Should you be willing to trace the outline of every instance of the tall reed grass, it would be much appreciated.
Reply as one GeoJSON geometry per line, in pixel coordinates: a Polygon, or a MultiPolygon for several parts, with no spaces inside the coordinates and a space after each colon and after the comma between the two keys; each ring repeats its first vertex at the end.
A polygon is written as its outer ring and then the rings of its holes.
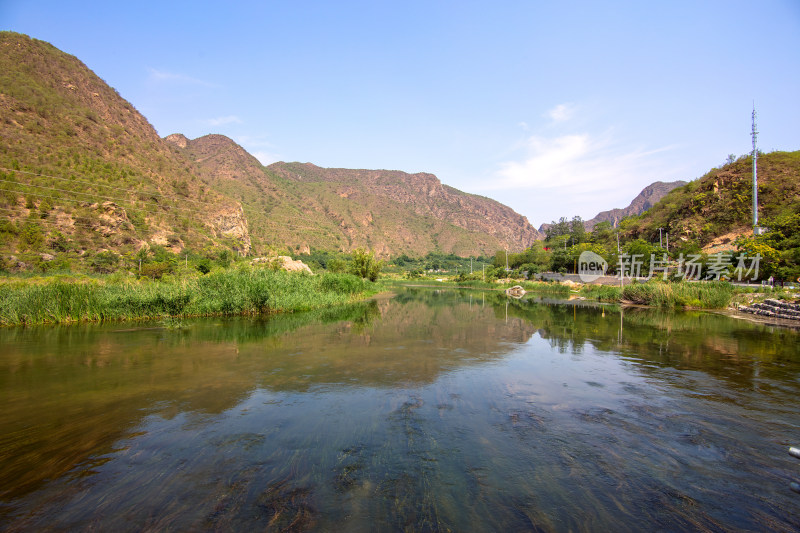
{"type": "Polygon", "coordinates": [[[636,283],[625,286],[622,291],[622,299],[633,303],[665,308],[686,307],[714,309],[726,308],[730,302],[734,292],[734,287],[726,282],[649,282],[641,284],[636,283]]]}
{"type": "Polygon", "coordinates": [[[127,320],[170,317],[273,313],[316,309],[347,303],[375,291],[373,284],[349,274],[327,274],[314,276],[263,269],[221,271],[200,277],[155,282],[126,280],[67,280],[63,279],[21,280],[0,285],[0,325],[59,323],[82,321],[127,320]]]}

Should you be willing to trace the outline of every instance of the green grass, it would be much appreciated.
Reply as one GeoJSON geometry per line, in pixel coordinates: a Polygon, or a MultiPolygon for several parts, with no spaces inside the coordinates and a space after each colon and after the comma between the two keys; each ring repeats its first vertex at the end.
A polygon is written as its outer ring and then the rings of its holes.
{"type": "Polygon", "coordinates": [[[688,307],[694,308],[719,309],[727,307],[734,293],[734,287],[726,282],[650,282],[641,284],[636,283],[625,286],[622,291],[622,299],[633,303],[665,308],[688,307]]]}
{"type": "Polygon", "coordinates": [[[585,297],[601,301],[619,302],[621,298],[621,291],[620,287],[613,285],[594,285],[588,284],[582,286],[580,290],[580,294],[585,297]]]}
{"type": "Polygon", "coordinates": [[[244,269],[223,271],[189,279],[162,281],[121,281],[114,279],[69,280],[60,278],[10,281],[0,286],[0,325],[63,323],[82,321],[127,320],[172,317],[254,314],[300,311],[323,308],[351,302],[376,290],[373,284],[348,274],[328,274],[313,276],[261,269],[244,269]]]}

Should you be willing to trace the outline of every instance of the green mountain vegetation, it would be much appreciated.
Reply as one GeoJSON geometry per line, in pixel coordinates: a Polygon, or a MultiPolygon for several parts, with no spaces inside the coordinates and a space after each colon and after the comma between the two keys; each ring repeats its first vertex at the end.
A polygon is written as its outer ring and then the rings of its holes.
{"type": "Polygon", "coordinates": [[[276,163],[265,167],[232,140],[222,135],[208,135],[191,141],[179,133],[165,138],[204,170],[211,186],[242,204],[250,227],[250,234],[255,254],[266,253],[270,250],[288,248],[291,253],[308,253],[312,250],[346,251],[365,246],[384,258],[405,253],[421,256],[434,251],[464,255],[488,253],[499,247],[525,248],[541,236],[526,219],[509,208],[491,199],[464,193],[443,184],[431,174],[381,170],[326,169],[307,163],[276,163]]]}
{"type": "Polygon", "coordinates": [[[686,254],[709,254],[720,250],[762,255],[762,274],[789,280],[800,276],[800,152],[774,152],[758,157],[760,224],[771,229],[762,236],[751,235],[751,156],[729,157],[728,163],[685,185],[657,183],[642,192],[628,209],[608,211],[606,219],[587,225],[577,217],[548,224],[546,239],[521,215],[491,199],[458,191],[426,173],[409,174],[401,171],[322,168],[312,164],[279,162],[266,167],[234,141],[219,134],[191,140],[178,133],[162,139],[142,115],[79,60],[42,41],[9,32],[0,32],[0,152],[0,271],[92,270],[99,273],[126,270],[153,279],[190,265],[201,272],[228,265],[237,257],[285,254],[306,259],[316,269],[351,271],[353,251],[373,252],[390,272],[408,277],[454,273],[462,279],[494,279],[524,272],[575,271],[580,252],[591,249],[607,259],[613,271],[620,253],[643,255],[645,270],[650,268],[650,257],[668,253],[673,262],[686,254]]]}
{"type": "Polygon", "coordinates": [[[191,141],[178,134],[162,139],[142,115],[79,60],[44,42],[11,32],[0,32],[0,159],[0,269],[19,270],[91,269],[100,272],[118,268],[171,270],[177,253],[187,260],[228,262],[234,256],[312,253],[312,249],[345,253],[364,247],[384,258],[405,253],[421,256],[431,252],[475,255],[506,247],[525,248],[540,236],[526,219],[496,201],[451,189],[429,174],[320,168],[310,164],[278,163],[266,167],[224,135],[210,135],[191,141]]]}
{"type": "Polygon", "coordinates": [[[172,251],[224,246],[245,253],[249,247],[247,228],[238,203],[213,190],[199,178],[199,170],[159,137],[146,119],[76,58],[63,53],[47,43],[4,31],[0,35],[0,135],[5,140],[0,146],[0,247],[5,267],[47,267],[47,263],[63,266],[86,262],[95,255],[109,250],[118,257],[129,256],[149,245],[164,247],[172,251]]]}
{"type": "MultiPolygon", "coordinates": [[[[628,238],[643,238],[652,242],[658,240],[659,228],[670,235],[671,243],[680,247],[687,243],[707,247],[720,237],[727,235],[735,236],[752,232],[752,155],[746,155],[735,159],[731,156],[725,165],[713,169],[698,179],[671,191],[656,204],[642,215],[626,218],[619,224],[623,237],[628,238]]],[[[758,192],[759,224],[768,227],[774,220],[800,211],[800,151],[760,154],[758,160],[758,192]]]]}
{"type": "MultiPolygon", "coordinates": [[[[733,273],[739,253],[751,258],[760,255],[759,279],[774,278],[785,281],[795,281],[800,275],[800,151],[759,154],[758,161],[758,189],[759,225],[767,230],[761,235],[753,236],[752,217],[752,156],[729,156],[727,163],[710,171],[700,178],[671,190],[649,209],[638,215],[627,216],[615,227],[607,220],[594,224],[592,231],[588,231],[579,216],[569,220],[564,217],[547,227],[545,240],[519,253],[508,254],[508,263],[511,270],[534,272],[550,271],[575,273],[577,269],[579,256],[584,251],[593,251],[606,259],[611,273],[615,271],[621,254],[640,256],[642,277],[649,274],[653,257],[660,261],[665,254],[673,270],[678,269],[680,260],[695,255],[700,263],[708,264],[711,256],[721,252],[732,265],[724,272],[729,278],[733,273]]],[[[505,269],[505,252],[501,251],[496,254],[493,267],[505,269]]]]}

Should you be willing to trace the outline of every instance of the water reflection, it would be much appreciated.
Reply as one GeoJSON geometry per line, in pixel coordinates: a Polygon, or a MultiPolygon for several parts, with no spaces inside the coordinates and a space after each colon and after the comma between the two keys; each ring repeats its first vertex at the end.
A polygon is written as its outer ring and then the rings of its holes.
{"type": "Polygon", "coordinates": [[[786,446],[797,443],[800,419],[793,408],[800,374],[797,334],[707,313],[673,313],[527,298],[515,301],[495,292],[405,289],[395,296],[345,308],[271,318],[186,321],[182,329],[166,329],[155,323],[0,330],[0,392],[5,407],[0,416],[0,523],[9,530],[98,528],[107,529],[443,530],[447,529],[546,530],[730,529],[797,528],[800,524],[787,480],[798,468],[785,453],[786,446]]]}

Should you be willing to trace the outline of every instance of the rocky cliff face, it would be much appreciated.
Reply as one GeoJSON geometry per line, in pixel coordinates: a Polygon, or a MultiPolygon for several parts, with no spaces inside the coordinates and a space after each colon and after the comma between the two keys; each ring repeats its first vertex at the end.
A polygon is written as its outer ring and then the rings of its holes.
{"type": "Polygon", "coordinates": [[[469,194],[443,184],[433,174],[425,173],[410,174],[394,170],[365,170],[321,168],[309,163],[276,163],[266,168],[285,179],[301,183],[326,183],[332,185],[339,196],[354,200],[369,195],[406,206],[418,216],[432,218],[470,232],[490,236],[499,243],[512,249],[524,249],[542,236],[525,218],[505,205],[485,197],[469,194]]]}
{"type": "Polygon", "coordinates": [[[251,241],[249,232],[247,219],[241,206],[236,206],[224,208],[212,214],[211,217],[212,223],[217,232],[217,236],[235,240],[232,248],[236,251],[240,252],[245,256],[249,255],[251,248],[251,241]]]}
{"type": "Polygon", "coordinates": [[[591,231],[596,224],[605,221],[611,222],[612,226],[616,226],[623,217],[634,215],[638,215],[649,209],[668,193],[675,188],[685,185],[687,182],[683,181],[665,182],[657,181],[643,189],[626,208],[620,209],[615,209],[601,212],[592,219],[585,222],[586,229],[591,231]]]}
{"type": "MultiPolygon", "coordinates": [[[[626,208],[617,208],[600,212],[593,218],[583,223],[587,230],[591,232],[596,224],[606,221],[610,222],[615,227],[624,217],[628,216],[641,214],[649,209],[668,193],[675,188],[686,185],[685,181],[664,182],[658,181],[649,185],[642,190],[626,208]]],[[[539,229],[539,232],[544,233],[551,224],[542,224],[539,229]]]]}
{"type": "Polygon", "coordinates": [[[213,188],[242,203],[249,227],[249,233],[254,254],[269,254],[289,247],[296,252],[312,248],[349,251],[357,247],[367,247],[383,257],[405,253],[420,255],[433,251],[469,255],[492,254],[500,248],[521,249],[530,245],[539,235],[526,219],[509,208],[488,198],[466,194],[441,183],[433,174],[378,170],[327,169],[308,163],[278,163],[265,167],[243,148],[223,135],[209,135],[190,140],[178,133],[164,138],[202,170],[203,177],[213,188]]]}

